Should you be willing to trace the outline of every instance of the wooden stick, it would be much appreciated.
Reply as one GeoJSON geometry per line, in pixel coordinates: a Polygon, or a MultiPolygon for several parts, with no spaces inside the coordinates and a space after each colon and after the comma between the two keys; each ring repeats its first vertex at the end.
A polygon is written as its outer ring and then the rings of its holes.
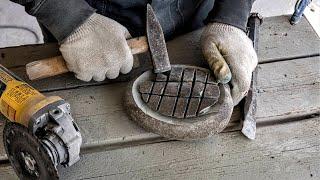
{"type": "MultiPolygon", "coordinates": [[[[62,56],[58,56],[50,58],[49,58],[36,61],[26,64],[26,72],[30,80],[34,80],[46,78],[58,75],[69,72],[68,68],[67,67],[65,61],[62,56]]],[[[147,38],[144,36],[136,38],[135,38],[128,40],[127,41],[128,45],[130,48],[133,55],[143,53],[148,51],[148,45],[147,38]]]]}

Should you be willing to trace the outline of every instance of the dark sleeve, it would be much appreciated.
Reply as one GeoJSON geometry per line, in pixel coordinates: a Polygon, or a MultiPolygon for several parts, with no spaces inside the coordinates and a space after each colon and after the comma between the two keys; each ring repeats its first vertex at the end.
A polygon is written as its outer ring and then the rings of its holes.
{"type": "Polygon", "coordinates": [[[232,25],[241,29],[245,31],[246,29],[248,19],[254,0],[215,0],[215,3],[213,8],[209,14],[206,20],[206,23],[213,22],[225,23],[226,24],[232,25]]]}
{"type": "Polygon", "coordinates": [[[56,39],[60,42],[64,40],[69,35],[78,27],[86,21],[95,11],[95,10],[88,5],[85,0],[10,0],[20,4],[24,6],[27,13],[31,15],[36,17],[39,22],[51,32],[56,39]]]}

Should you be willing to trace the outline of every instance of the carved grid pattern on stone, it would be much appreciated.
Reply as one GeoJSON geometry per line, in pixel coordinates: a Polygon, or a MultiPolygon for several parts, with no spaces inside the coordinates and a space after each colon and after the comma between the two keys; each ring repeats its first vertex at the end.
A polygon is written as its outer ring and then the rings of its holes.
{"type": "Polygon", "coordinates": [[[219,87],[210,73],[206,71],[201,69],[177,66],[173,66],[171,71],[169,75],[163,74],[157,74],[154,81],[146,81],[139,85],[139,91],[143,100],[147,105],[151,109],[158,112],[163,115],[171,117],[180,118],[190,118],[195,117],[206,114],[208,107],[212,106],[217,102],[220,95],[219,87]]]}

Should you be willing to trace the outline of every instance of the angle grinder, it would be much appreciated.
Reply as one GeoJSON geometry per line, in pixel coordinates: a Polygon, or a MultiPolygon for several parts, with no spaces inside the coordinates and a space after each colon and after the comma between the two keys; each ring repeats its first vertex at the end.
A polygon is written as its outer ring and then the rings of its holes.
{"type": "Polygon", "coordinates": [[[59,179],[58,175],[57,166],[61,164],[67,167],[72,165],[79,160],[80,147],[82,143],[82,137],[80,133],[79,128],[72,118],[70,111],[70,105],[64,100],[57,96],[46,97],[35,89],[23,81],[3,66],[0,64],[0,111],[8,120],[5,124],[3,136],[3,141],[8,158],[17,175],[22,179],[59,179]]]}

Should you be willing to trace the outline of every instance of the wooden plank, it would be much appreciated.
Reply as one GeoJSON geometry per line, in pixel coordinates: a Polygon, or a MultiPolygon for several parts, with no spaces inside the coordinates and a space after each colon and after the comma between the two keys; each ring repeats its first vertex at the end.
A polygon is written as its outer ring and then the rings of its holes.
{"type": "Polygon", "coordinates": [[[320,157],[319,153],[320,149],[320,118],[313,120],[271,127],[259,128],[256,141],[249,141],[238,134],[238,132],[232,133],[225,133],[210,140],[197,142],[179,142],[161,143],[111,151],[87,155],[81,159],[85,164],[78,164],[60,173],[65,179],[75,178],[93,178],[97,177],[101,178],[128,179],[151,179],[155,178],[164,179],[184,179],[207,178],[214,177],[218,179],[228,179],[236,177],[242,179],[254,179],[259,177],[259,179],[297,179],[320,178],[320,157]]]}
{"type": "MultiPolygon", "coordinates": [[[[318,53],[319,54],[320,39],[316,34],[305,18],[302,19],[300,23],[295,26],[291,26],[288,21],[288,16],[279,16],[275,17],[271,17],[265,18],[261,28],[260,34],[259,53],[259,62],[267,62],[274,59],[285,58],[299,56],[305,56],[318,53]]],[[[56,43],[52,43],[50,44],[34,45],[6,48],[0,48],[0,63],[7,67],[16,67],[22,65],[24,65],[29,62],[41,59],[55,56],[60,54],[56,43]]],[[[199,40],[201,35],[202,29],[194,32],[183,35],[167,43],[170,59],[176,59],[176,63],[182,63],[189,64],[195,60],[197,65],[205,65],[205,63],[202,59],[202,57],[199,40]]]]}
{"type": "Polygon", "coordinates": [[[294,26],[290,25],[288,19],[291,17],[287,16],[276,16],[278,17],[265,18],[264,22],[261,27],[259,43],[258,48],[259,49],[258,56],[260,60],[259,62],[266,62],[273,61],[276,59],[286,59],[296,57],[312,55],[316,54],[320,55],[320,39],[317,35],[312,27],[304,17],[301,20],[298,24],[294,26]]]}
{"type": "MultiPolygon", "coordinates": [[[[157,142],[162,140],[159,136],[144,131],[128,119],[122,108],[122,96],[126,83],[120,83],[108,86],[103,85],[66,90],[53,92],[48,94],[61,96],[71,103],[74,115],[77,121],[80,125],[85,139],[83,152],[99,151],[127,146],[137,143],[157,142]]],[[[308,58],[274,63],[260,65],[258,85],[259,90],[258,101],[258,114],[257,112],[258,121],[264,123],[271,120],[278,124],[278,119],[283,119],[307,115],[319,111],[319,105],[317,100],[319,91],[319,57],[308,58]]],[[[43,91],[53,90],[53,88],[72,88],[97,84],[76,84],[73,78],[70,82],[70,75],[65,78],[59,78],[47,79],[38,85],[34,82],[35,87],[40,86],[43,91]],[[52,85],[50,90],[47,86],[48,84],[52,85]]],[[[0,146],[0,159],[6,159],[2,149],[0,146]]],[[[182,62],[186,56],[177,56],[173,56],[182,62]]],[[[184,53],[189,52],[194,53],[195,51],[188,50],[184,53]]],[[[189,57],[197,59],[198,55],[189,57]]],[[[239,119],[240,113],[236,111],[238,114],[236,119],[239,119]]],[[[0,138],[0,145],[2,142],[2,138],[0,138]]]]}
{"type": "MultiPolygon", "coordinates": [[[[318,54],[320,54],[320,39],[304,17],[299,24],[292,27],[288,21],[289,16],[278,16],[276,17],[271,17],[265,18],[263,23],[260,29],[258,51],[259,62],[264,63],[272,61],[276,59],[288,59],[298,57],[308,56],[318,54]]],[[[177,64],[181,63],[184,64],[195,64],[194,60],[198,60],[195,65],[202,66],[207,66],[203,59],[199,41],[201,36],[202,30],[199,30],[194,32],[187,34],[177,38],[171,42],[169,42],[167,46],[170,59],[174,59],[177,64]]]]}
{"type": "Polygon", "coordinates": [[[3,144],[3,126],[4,128],[3,121],[4,123],[3,118],[4,118],[1,114],[0,123],[0,162],[4,160],[7,160],[7,158],[3,144]]]}
{"type": "MultiPolygon", "coordinates": [[[[125,146],[134,142],[143,142],[158,141],[163,140],[157,135],[146,132],[131,121],[130,121],[125,112],[122,105],[122,97],[127,86],[127,83],[119,83],[111,85],[94,86],[51,92],[45,95],[57,95],[63,97],[71,104],[73,115],[80,126],[84,137],[84,149],[102,148],[107,149],[116,146],[125,146]]],[[[257,99],[257,115],[258,123],[267,123],[265,122],[279,123],[283,120],[311,115],[320,111],[320,106],[319,95],[320,90],[319,83],[320,77],[319,70],[319,60],[317,57],[286,61],[266,64],[262,64],[258,70],[258,87],[259,91],[257,99]]],[[[231,121],[235,122],[241,117],[240,112],[238,107],[231,121]]]]}
{"type": "Polygon", "coordinates": [[[278,62],[259,65],[258,69],[257,82],[258,95],[257,100],[257,109],[256,116],[259,122],[261,123],[269,121],[276,121],[313,114],[320,114],[320,57],[318,57],[299,59],[295,60],[278,62]]]}
{"type": "Polygon", "coordinates": [[[106,84],[122,82],[127,82],[134,79],[135,78],[143,72],[147,70],[148,69],[135,69],[130,72],[130,74],[122,74],[116,79],[110,79],[112,80],[107,79],[101,82],[89,81],[91,82],[84,82],[75,78],[73,74],[74,73],[68,73],[45,79],[32,81],[29,80],[26,74],[25,67],[18,67],[9,69],[22,79],[34,87],[38,90],[43,92],[50,91],[54,91],[66,89],[70,89],[82,87],[93,86],[105,85],[106,84]]]}
{"type": "Polygon", "coordinates": [[[12,166],[4,165],[0,165],[0,176],[2,179],[9,180],[17,180],[19,179],[16,175],[14,171],[11,167],[12,166]]]}
{"type": "MultiPolygon", "coordinates": [[[[280,16],[278,17],[266,18],[261,28],[259,47],[259,62],[264,63],[283,58],[291,58],[299,56],[308,56],[313,54],[319,53],[320,40],[312,30],[312,26],[308,25],[305,19],[296,26],[292,26],[287,23],[287,16],[280,16]]],[[[172,64],[191,64],[199,66],[206,67],[207,65],[202,56],[199,40],[201,35],[202,29],[179,37],[167,43],[169,56],[172,64]]],[[[131,80],[146,69],[136,69],[127,75],[123,75],[119,78],[115,80],[106,80],[102,82],[83,82],[74,78],[73,74],[70,73],[47,79],[29,82],[25,72],[25,68],[24,66],[11,69],[11,70],[35,87],[43,91],[49,91],[95,85],[106,84],[112,82],[121,82],[131,80]]],[[[0,55],[3,50],[4,56],[0,62],[9,67],[25,64],[25,61],[30,63],[31,59],[35,60],[39,57],[44,57],[58,52],[53,50],[55,46],[49,44],[47,45],[38,45],[33,49],[29,46],[17,48],[0,49],[0,55]],[[26,55],[28,51],[31,52],[29,56],[26,55]]],[[[152,62],[146,54],[140,56],[146,64],[152,62]]]]}
{"type": "Polygon", "coordinates": [[[316,33],[317,33],[318,37],[320,37],[320,20],[319,22],[320,16],[320,1],[313,1],[307,6],[303,13],[306,18],[310,24],[313,28],[316,33]]]}
{"type": "Polygon", "coordinates": [[[60,54],[57,43],[48,43],[46,44],[34,45],[30,45],[14,47],[4,48],[0,48],[0,64],[1,64],[8,68],[12,67],[23,66],[28,63],[37,60],[56,56],[60,54]]]}
{"type": "MultiPolygon", "coordinates": [[[[151,141],[162,141],[163,139],[158,135],[151,133],[145,131],[129,119],[122,104],[123,102],[123,96],[127,86],[127,83],[116,83],[118,84],[82,88],[45,93],[47,96],[56,95],[66,99],[71,105],[72,111],[72,115],[80,127],[84,139],[83,144],[84,151],[86,151],[97,148],[97,149],[101,148],[106,149],[112,148],[120,146],[124,146],[142,142],[143,143],[151,141]]],[[[240,116],[240,109],[236,108],[231,120],[230,128],[238,127],[240,116]]],[[[5,153],[3,148],[0,148],[0,159],[6,159],[5,153]]],[[[2,133],[2,128],[0,125],[0,133],[2,133]]],[[[2,144],[2,138],[0,138],[0,144],[2,144]]]]}
{"type": "MultiPolygon", "coordinates": [[[[223,133],[216,137],[203,141],[183,142],[179,141],[175,141],[151,144],[84,155],[79,163],[67,169],[60,169],[61,178],[64,179],[262,179],[290,179],[294,180],[307,179],[320,179],[320,117],[299,122],[290,123],[273,126],[267,126],[258,128],[256,141],[251,141],[246,139],[237,132],[223,133]]],[[[2,167],[0,171],[0,176],[7,178],[13,178],[12,172],[8,171],[9,167],[2,167]]]]}

